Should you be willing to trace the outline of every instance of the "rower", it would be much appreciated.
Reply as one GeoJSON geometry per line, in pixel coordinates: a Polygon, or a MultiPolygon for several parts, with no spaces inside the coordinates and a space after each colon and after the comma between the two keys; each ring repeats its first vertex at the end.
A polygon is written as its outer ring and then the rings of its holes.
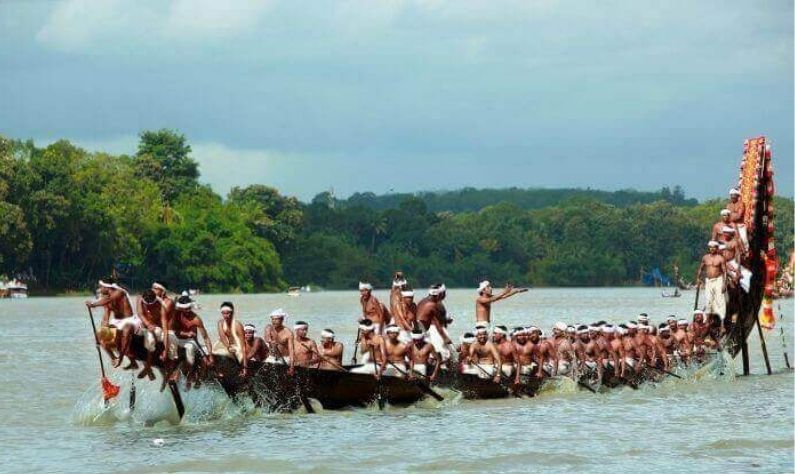
{"type": "Polygon", "coordinates": [[[244,331],[247,351],[246,358],[249,362],[253,361],[258,362],[264,361],[268,356],[268,347],[266,342],[260,337],[256,336],[256,329],[255,324],[248,324],[244,325],[244,331]]]}
{"type": "Polygon", "coordinates": [[[602,372],[602,366],[601,359],[596,341],[591,339],[591,333],[587,326],[582,325],[577,328],[578,341],[575,344],[575,352],[580,363],[580,370],[584,372],[588,371],[597,373],[598,379],[601,380],[602,372]]]}
{"type": "MultiPolygon", "coordinates": [[[[195,380],[196,357],[197,353],[201,355],[206,365],[211,367],[214,363],[214,358],[212,354],[207,352],[200,344],[197,338],[199,333],[201,334],[207,347],[212,347],[212,342],[200,316],[194,312],[194,303],[189,296],[180,296],[175,305],[174,314],[174,331],[177,338],[178,347],[185,349],[185,360],[188,365],[187,369],[188,377],[187,385],[190,389],[190,383],[195,380]]],[[[178,377],[179,371],[174,371],[175,377],[178,377]]]]}
{"type": "Polygon", "coordinates": [[[492,336],[492,342],[499,354],[501,363],[500,366],[502,374],[506,377],[510,377],[514,375],[515,363],[517,357],[514,345],[507,339],[507,330],[506,326],[500,325],[494,328],[492,336]]]}
{"type": "Polygon", "coordinates": [[[636,344],[635,339],[637,332],[637,324],[634,322],[630,322],[626,324],[627,329],[626,334],[622,338],[624,357],[620,373],[621,377],[626,377],[626,367],[628,366],[634,369],[636,374],[640,372],[644,354],[636,344]]]}
{"type": "Polygon", "coordinates": [[[558,365],[557,352],[553,344],[547,338],[543,331],[538,328],[534,328],[534,332],[529,339],[534,343],[536,352],[535,356],[538,367],[537,377],[540,379],[544,377],[545,372],[551,376],[556,376],[558,365]]]}
{"type": "Polygon", "coordinates": [[[664,323],[660,323],[658,331],[658,338],[660,342],[663,349],[663,353],[668,356],[662,359],[667,361],[669,366],[670,362],[670,358],[673,356],[676,345],[675,340],[672,336],[671,338],[672,332],[671,327],[664,323]]]}
{"type": "Polygon", "coordinates": [[[744,246],[748,248],[747,230],[745,224],[745,208],[744,203],[740,200],[741,192],[736,188],[732,188],[729,193],[730,197],[726,207],[731,212],[730,216],[730,220],[734,225],[738,232],[744,246]]]}
{"type": "Polygon", "coordinates": [[[168,360],[178,360],[178,354],[177,339],[172,327],[175,302],[168,294],[166,286],[164,282],[157,280],[152,283],[151,287],[160,303],[162,317],[160,326],[156,331],[157,342],[163,343],[164,347],[160,357],[162,363],[166,364],[168,360]],[[168,337],[164,338],[164,334],[168,334],[168,337]]]}
{"type": "Polygon", "coordinates": [[[408,331],[412,331],[413,329],[418,328],[417,321],[417,305],[414,301],[414,291],[409,288],[405,288],[400,292],[401,298],[401,309],[406,327],[408,331]]]}
{"type": "Polygon", "coordinates": [[[386,337],[384,344],[386,355],[385,361],[382,365],[381,370],[382,375],[401,377],[408,373],[406,363],[406,359],[408,351],[408,346],[399,340],[400,327],[396,325],[389,325],[386,329],[386,337]]]}
{"type": "Polygon", "coordinates": [[[751,272],[740,264],[741,258],[747,253],[741,241],[735,238],[735,230],[731,227],[723,227],[723,238],[724,244],[721,253],[726,263],[727,272],[731,277],[729,280],[734,288],[738,282],[747,293],[750,286],[751,272]]]}
{"type": "Polygon", "coordinates": [[[684,319],[680,319],[677,323],[677,327],[676,332],[672,335],[676,343],[676,350],[675,355],[677,355],[682,362],[686,363],[689,361],[691,354],[691,344],[689,344],[689,338],[687,330],[689,325],[688,321],[684,319]]]}
{"type": "Polygon", "coordinates": [[[724,318],[726,307],[726,302],[725,298],[726,288],[726,264],[723,256],[718,254],[719,243],[711,240],[708,244],[708,253],[703,256],[698,268],[695,280],[700,287],[702,281],[701,276],[704,271],[706,278],[705,290],[707,294],[707,311],[719,314],[724,318]]]}
{"type": "Polygon", "coordinates": [[[372,294],[372,285],[368,282],[359,282],[360,299],[360,303],[362,307],[362,319],[368,319],[372,322],[374,330],[377,334],[382,334],[384,325],[388,322],[390,316],[385,306],[377,299],[372,294]]]}
{"type": "Polygon", "coordinates": [[[476,328],[476,340],[470,345],[469,354],[466,360],[469,367],[461,372],[467,374],[477,375],[481,378],[492,378],[495,382],[499,383],[501,379],[501,371],[496,369],[496,367],[501,367],[501,360],[499,352],[489,339],[489,335],[487,329],[483,327],[476,328]]]}
{"type": "Polygon", "coordinates": [[[493,295],[493,289],[490,281],[485,280],[480,282],[477,291],[478,295],[475,302],[475,306],[476,322],[484,321],[491,324],[491,305],[495,302],[505,299],[523,291],[516,289],[509,283],[499,295],[493,295]]]}
{"type": "Polygon", "coordinates": [[[269,354],[265,362],[273,364],[280,364],[291,365],[291,361],[294,349],[293,342],[293,334],[291,330],[284,325],[284,321],[288,316],[287,312],[281,308],[276,308],[270,315],[271,323],[267,325],[264,331],[264,339],[269,347],[269,354]]]}
{"type": "Polygon", "coordinates": [[[328,328],[321,331],[321,342],[318,348],[320,354],[321,360],[320,364],[318,368],[325,370],[343,370],[343,366],[342,364],[344,348],[343,343],[335,341],[335,334],[333,330],[328,328]]]}
{"type": "Polygon", "coordinates": [[[460,344],[458,348],[458,360],[461,365],[460,370],[464,371],[464,364],[468,357],[471,344],[475,342],[475,334],[472,332],[466,332],[459,338],[460,344]]]}
{"type": "Polygon", "coordinates": [[[612,333],[608,333],[608,340],[609,344],[608,349],[608,355],[607,360],[603,359],[604,368],[612,370],[613,375],[619,374],[624,364],[625,355],[624,351],[623,338],[626,334],[626,329],[625,325],[620,325],[613,328],[612,333]]]}
{"type": "Polygon", "coordinates": [[[712,230],[710,240],[714,240],[716,241],[720,240],[723,234],[723,228],[728,226],[734,228],[734,224],[731,220],[731,211],[728,209],[724,209],[720,211],[720,220],[714,224],[713,223],[712,230]]]}
{"type": "Polygon", "coordinates": [[[427,337],[420,329],[414,329],[411,334],[412,343],[409,347],[409,353],[408,355],[410,363],[409,378],[412,379],[417,374],[424,376],[428,376],[428,364],[433,360],[434,367],[433,371],[428,379],[433,382],[438,374],[440,365],[439,361],[439,357],[432,344],[428,342],[427,337]]]}
{"type": "Polygon", "coordinates": [[[516,385],[521,384],[521,376],[529,377],[533,376],[533,372],[537,369],[534,359],[535,344],[529,341],[527,328],[519,327],[514,329],[514,336],[512,342],[516,358],[517,369],[514,381],[516,385]]]}
{"type": "Polygon", "coordinates": [[[698,310],[693,311],[693,321],[689,328],[693,336],[693,348],[694,356],[700,360],[702,360],[706,352],[706,340],[709,336],[710,328],[709,324],[705,320],[705,315],[704,311],[698,310]]]}
{"type": "MultiPolygon", "coordinates": [[[[144,346],[147,351],[147,357],[144,368],[138,375],[138,379],[148,376],[151,381],[155,378],[152,368],[158,341],[163,341],[163,327],[166,322],[167,317],[163,303],[152,289],[147,289],[137,298],[136,307],[142,325],[140,333],[143,336],[144,346]]],[[[169,336],[168,353],[164,350],[160,360],[165,363],[167,359],[174,360],[178,359],[178,351],[176,337],[172,331],[169,331],[169,336]]]]}
{"type": "Polygon", "coordinates": [[[319,356],[319,351],[315,342],[308,337],[308,323],[301,321],[296,321],[293,327],[294,337],[293,351],[290,362],[290,370],[293,371],[295,366],[304,367],[310,367],[314,365],[319,365],[321,360],[319,356]]]}
{"type": "Polygon", "coordinates": [[[671,333],[675,332],[677,328],[677,319],[676,315],[670,315],[666,318],[666,322],[669,328],[671,333]]]}
{"type": "Polygon", "coordinates": [[[212,354],[219,356],[224,356],[236,359],[238,363],[242,366],[241,375],[245,377],[248,373],[246,354],[248,350],[246,346],[246,339],[244,331],[243,324],[236,320],[234,316],[234,307],[233,303],[227,301],[222,303],[219,310],[222,318],[217,322],[217,328],[219,339],[212,347],[212,354]]]}
{"type": "Polygon", "coordinates": [[[360,322],[359,327],[360,335],[359,350],[362,355],[362,365],[351,369],[351,373],[373,374],[376,378],[380,378],[381,368],[385,363],[386,359],[386,352],[384,340],[382,336],[375,334],[373,322],[365,318],[360,322]]]}
{"type": "Polygon", "coordinates": [[[556,352],[556,357],[558,361],[556,374],[565,375],[569,373],[576,358],[573,346],[567,337],[568,326],[562,322],[556,322],[553,328],[553,336],[549,342],[550,342],[556,352]]]}
{"type": "Polygon", "coordinates": [[[119,337],[119,353],[117,358],[106,346],[106,351],[111,355],[112,367],[119,367],[126,355],[131,363],[123,369],[136,369],[138,366],[131,348],[132,336],[140,331],[141,324],[140,320],[134,312],[132,302],[127,291],[116,282],[115,278],[111,277],[98,281],[100,299],[85,301],[88,308],[103,307],[104,311],[100,326],[114,328],[121,333],[119,337]]]}

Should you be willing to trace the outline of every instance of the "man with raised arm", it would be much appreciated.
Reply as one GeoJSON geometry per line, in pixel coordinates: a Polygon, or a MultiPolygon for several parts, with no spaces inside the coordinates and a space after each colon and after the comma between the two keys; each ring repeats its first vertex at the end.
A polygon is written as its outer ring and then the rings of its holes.
{"type": "Polygon", "coordinates": [[[705,290],[707,294],[707,312],[720,314],[722,319],[725,315],[726,305],[725,295],[726,291],[726,264],[722,255],[718,254],[719,243],[711,240],[708,244],[708,253],[703,256],[694,279],[699,287],[702,282],[701,277],[703,271],[706,277],[705,286],[705,290]]]}
{"type": "Polygon", "coordinates": [[[510,283],[499,295],[493,295],[492,285],[487,279],[479,283],[477,291],[478,295],[476,299],[475,306],[476,322],[484,321],[491,324],[491,307],[492,303],[502,300],[527,290],[525,289],[515,289],[510,283]]]}

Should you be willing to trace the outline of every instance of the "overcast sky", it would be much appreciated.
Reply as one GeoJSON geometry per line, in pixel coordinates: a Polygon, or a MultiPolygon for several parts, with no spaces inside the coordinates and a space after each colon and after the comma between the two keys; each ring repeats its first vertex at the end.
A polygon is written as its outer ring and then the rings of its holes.
{"type": "Polygon", "coordinates": [[[681,184],[691,197],[721,197],[736,180],[743,139],[765,133],[772,140],[779,193],[793,195],[793,4],[792,0],[753,1],[478,1],[410,0],[376,1],[87,0],[41,1],[0,0],[0,134],[46,142],[65,137],[91,149],[133,153],[139,131],[164,127],[178,129],[188,136],[205,180],[223,194],[232,186],[264,182],[303,199],[332,187],[340,197],[356,191],[388,192],[481,187],[573,187],[654,189],[681,184]]]}

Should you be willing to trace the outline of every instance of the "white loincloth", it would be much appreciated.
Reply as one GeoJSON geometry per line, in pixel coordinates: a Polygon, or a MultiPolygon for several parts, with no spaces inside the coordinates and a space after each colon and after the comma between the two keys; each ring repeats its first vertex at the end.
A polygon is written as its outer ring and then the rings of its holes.
{"type": "MultiPolygon", "coordinates": [[[[163,331],[161,327],[155,327],[153,331],[147,329],[142,327],[141,330],[144,340],[144,346],[148,352],[155,352],[157,342],[164,342],[163,331]]],[[[169,349],[167,357],[172,360],[176,360],[178,357],[178,352],[179,344],[174,331],[169,331],[169,349]]]]}
{"type": "Polygon", "coordinates": [[[274,364],[289,365],[290,363],[290,358],[289,356],[283,357],[277,357],[273,355],[269,355],[264,361],[266,363],[274,364]]]}
{"type": "Polygon", "coordinates": [[[720,315],[721,319],[725,318],[726,302],[726,296],[723,291],[724,281],[724,276],[720,276],[715,278],[707,278],[705,282],[705,290],[707,294],[707,303],[705,311],[708,313],[715,313],[720,315]]]}
{"type": "Polygon", "coordinates": [[[530,376],[535,374],[537,370],[537,365],[534,361],[528,365],[522,365],[521,370],[521,375],[526,375],[530,376]]]}
{"type": "Polygon", "coordinates": [[[396,377],[403,377],[409,372],[405,364],[399,362],[397,363],[387,363],[383,375],[387,376],[396,377]]]}
{"type": "Polygon", "coordinates": [[[368,374],[373,375],[375,374],[378,368],[376,364],[370,363],[366,363],[360,366],[356,367],[349,370],[350,373],[364,374],[368,374]]]}
{"type": "MultiPolygon", "coordinates": [[[[232,342],[229,347],[225,345],[219,340],[214,343],[212,349],[212,355],[235,357],[239,363],[242,363],[244,355],[244,342],[240,339],[236,329],[236,321],[233,315],[230,322],[232,337],[232,342]]],[[[228,330],[226,321],[225,320],[221,322],[222,331],[226,332],[228,330]]]]}
{"type": "Polygon", "coordinates": [[[188,364],[192,365],[196,364],[195,363],[197,351],[202,354],[206,353],[204,347],[199,345],[194,338],[177,338],[177,345],[185,350],[185,357],[188,364]]]}
{"type": "Polygon", "coordinates": [[[626,365],[633,368],[635,367],[636,361],[634,358],[630,357],[625,357],[624,361],[626,365]]]}
{"type": "Polygon", "coordinates": [[[510,363],[503,363],[501,367],[501,371],[503,375],[509,377],[514,374],[515,367],[514,364],[510,363]]]}
{"type": "Polygon", "coordinates": [[[450,346],[445,345],[444,339],[435,326],[431,324],[431,326],[428,330],[428,335],[430,342],[434,347],[437,353],[440,355],[442,362],[450,360],[451,354],[450,346]]]}
{"type": "Polygon", "coordinates": [[[142,327],[142,323],[136,314],[132,314],[134,315],[124,318],[118,319],[114,317],[109,319],[108,325],[116,328],[120,331],[124,330],[128,326],[133,326],[133,334],[139,335],[142,327]]]}
{"type": "Polygon", "coordinates": [[[420,374],[425,375],[427,375],[427,368],[426,364],[415,364],[413,368],[413,371],[420,374]]]}
{"type": "Polygon", "coordinates": [[[565,375],[569,373],[572,367],[571,363],[569,361],[559,360],[558,362],[558,366],[557,375],[565,375]]]}
{"type": "Polygon", "coordinates": [[[740,280],[739,280],[741,288],[747,293],[749,291],[752,274],[750,270],[740,265],[736,259],[727,262],[727,267],[735,273],[739,271],[740,276],[740,280]]]}
{"type": "Polygon", "coordinates": [[[483,364],[479,363],[478,365],[473,364],[465,366],[461,373],[465,374],[476,375],[483,379],[491,378],[495,375],[496,367],[492,364],[483,364]]]}

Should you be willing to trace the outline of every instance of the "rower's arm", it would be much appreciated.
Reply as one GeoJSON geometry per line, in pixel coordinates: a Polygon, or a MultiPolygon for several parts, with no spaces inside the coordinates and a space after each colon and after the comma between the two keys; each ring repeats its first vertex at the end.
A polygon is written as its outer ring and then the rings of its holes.
{"type": "Polygon", "coordinates": [[[288,349],[288,353],[290,360],[290,369],[294,368],[295,364],[294,343],[295,335],[291,333],[290,332],[290,336],[287,340],[288,349]]]}
{"type": "Polygon", "coordinates": [[[161,313],[161,325],[163,333],[163,342],[164,346],[163,355],[165,358],[169,352],[170,343],[169,330],[170,332],[171,322],[170,314],[167,310],[165,306],[162,306],[161,313]]]}
{"type": "Polygon", "coordinates": [[[197,329],[201,334],[206,344],[208,357],[211,361],[213,360],[212,351],[212,342],[208,333],[203,323],[200,319],[198,324],[197,329]]]}
{"type": "Polygon", "coordinates": [[[501,357],[499,352],[496,347],[492,344],[491,345],[491,349],[492,357],[494,358],[496,367],[497,369],[497,376],[501,376],[502,364],[501,357]]]}
{"type": "MultiPolygon", "coordinates": [[[[241,349],[244,356],[248,353],[248,344],[246,339],[244,330],[243,326],[240,322],[236,321],[235,328],[238,338],[242,345],[241,349]]],[[[243,357],[242,366],[243,370],[247,370],[248,366],[248,357],[243,357]]]]}

